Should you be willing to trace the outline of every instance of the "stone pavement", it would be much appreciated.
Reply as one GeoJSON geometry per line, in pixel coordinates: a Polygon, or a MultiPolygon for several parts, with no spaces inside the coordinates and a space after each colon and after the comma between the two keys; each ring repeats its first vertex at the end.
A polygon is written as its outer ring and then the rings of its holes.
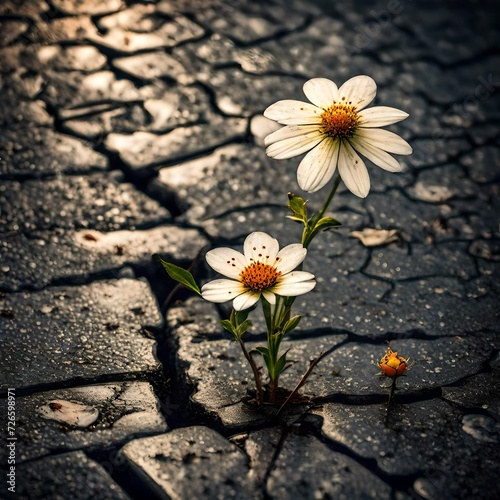
{"type": "MultiPolygon", "coordinates": [[[[493,2],[453,2],[310,0],[4,0],[0,6],[0,221],[1,497],[34,499],[289,498],[491,499],[500,497],[500,339],[499,334],[500,186],[498,6],[493,2]],[[199,258],[209,247],[227,245],[237,248],[254,229],[270,232],[284,245],[299,240],[300,228],[286,218],[286,190],[296,190],[297,158],[279,162],[266,157],[262,140],[276,126],[261,115],[266,107],[280,98],[303,98],[301,87],[308,78],[323,76],[340,83],[357,74],[372,75],[379,87],[376,103],[407,110],[411,117],[394,127],[414,147],[403,174],[391,174],[371,166],[372,192],[362,201],[341,187],[331,210],[343,225],[316,238],[306,268],[317,275],[317,289],[296,301],[297,312],[307,312],[298,329],[285,343],[295,364],[283,375],[282,386],[292,389],[312,358],[327,351],[302,390],[310,403],[291,406],[278,416],[273,406],[257,411],[244,403],[253,380],[237,347],[220,328],[229,308],[207,303],[178,290],[152,255],[192,268],[201,283],[214,275],[199,258]],[[388,390],[374,363],[385,353],[386,341],[417,363],[399,383],[394,402],[387,410],[388,390]],[[370,248],[349,234],[366,228],[397,229],[397,240],[370,248]],[[15,458],[15,494],[9,493],[6,472],[9,458],[15,458]],[[7,410],[15,411],[15,427],[8,427],[7,410]],[[18,440],[6,440],[11,429],[18,440]]],[[[256,316],[249,344],[262,340],[263,322],[256,316]]],[[[324,195],[310,196],[313,208],[324,195]]]]}

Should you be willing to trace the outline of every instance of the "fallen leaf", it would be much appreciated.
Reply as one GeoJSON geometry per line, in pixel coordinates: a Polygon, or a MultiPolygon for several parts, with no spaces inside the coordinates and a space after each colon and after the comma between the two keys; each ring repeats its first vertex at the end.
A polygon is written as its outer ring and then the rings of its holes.
{"type": "Polygon", "coordinates": [[[96,421],[99,415],[99,411],[93,407],[64,400],[53,400],[38,408],[38,412],[42,418],[52,420],[71,427],[79,427],[83,428],[87,427],[96,421]]]}
{"type": "Polygon", "coordinates": [[[419,199],[423,201],[434,203],[438,203],[449,200],[453,196],[453,192],[449,188],[445,186],[425,184],[422,182],[417,182],[413,189],[412,188],[412,193],[419,199]]]}
{"type": "Polygon", "coordinates": [[[358,238],[365,247],[372,247],[386,245],[399,240],[399,234],[397,230],[387,230],[370,228],[366,228],[362,231],[354,231],[350,233],[351,238],[352,237],[358,238]]]}

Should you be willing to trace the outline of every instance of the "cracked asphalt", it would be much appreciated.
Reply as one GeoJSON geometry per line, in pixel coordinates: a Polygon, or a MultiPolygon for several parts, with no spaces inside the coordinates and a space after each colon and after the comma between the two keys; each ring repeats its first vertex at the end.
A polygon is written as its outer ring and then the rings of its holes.
{"type": "MultiPolygon", "coordinates": [[[[0,375],[2,498],[51,499],[227,498],[250,499],[466,499],[499,499],[500,391],[500,275],[499,8],[494,2],[446,1],[210,0],[4,0],[0,6],[0,375]],[[313,358],[327,351],[300,392],[308,398],[278,414],[272,405],[257,410],[246,403],[253,380],[239,350],[219,325],[230,309],[201,301],[175,286],[152,255],[191,269],[201,283],[215,276],[202,259],[208,248],[224,245],[240,249],[246,235],[256,230],[268,231],[284,245],[300,240],[300,227],[286,218],[287,190],[302,194],[296,184],[297,159],[277,161],[266,156],[263,140],[276,126],[261,115],[267,106],[283,98],[303,99],[302,84],[312,77],[326,77],[340,84],[359,73],[371,76],[379,85],[375,103],[410,112],[409,119],[390,127],[413,145],[413,156],[400,158],[405,172],[393,175],[369,164],[372,188],[366,200],[357,198],[341,186],[330,211],[343,225],[315,239],[305,265],[317,278],[317,288],[295,302],[297,313],[305,314],[299,327],[284,343],[294,364],[283,374],[281,386],[292,389],[313,358]],[[386,352],[386,343],[416,364],[399,381],[392,405],[387,405],[389,391],[375,364],[386,352]],[[393,240],[368,247],[350,233],[371,228],[396,231],[393,240]]],[[[264,340],[264,323],[256,313],[248,347],[264,340]]],[[[323,192],[310,196],[310,207],[319,208],[323,192]]]]}

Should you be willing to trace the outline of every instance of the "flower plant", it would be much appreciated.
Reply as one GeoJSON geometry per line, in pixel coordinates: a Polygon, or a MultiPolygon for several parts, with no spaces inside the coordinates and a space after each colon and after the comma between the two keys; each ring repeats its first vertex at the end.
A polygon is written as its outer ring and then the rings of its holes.
{"type": "MultiPolygon", "coordinates": [[[[327,78],[314,78],[304,83],[303,90],[310,103],[293,100],[280,100],[266,109],[263,115],[285,126],[265,137],[267,155],[276,159],[285,159],[307,153],[298,165],[297,178],[299,187],[306,192],[315,192],[326,186],[338,171],[329,193],[318,212],[309,216],[305,199],[292,193],[288,193],[289,218],[303,225],[301,242],[288,245],[280,249],[278,241],[265,232],[253,232],[245,239],[242,253],[230,248],[215,248],[205,255],[209,266],[224,277],[208,282],[200,288],[190,272],[160,259],[163,266],[171,277],[208,301],[218,303],[232,301],[232,311],[229,318],[221,321],[223,328],[229,332],[239,344],[252,370],[255,381],[257,403],[278,403],[279,376],[290,364],[287,359],[287,351],[281,352],[281,342],[286,335],[297,327],[302,316],[292,314],[292,307],[297,296],[310,292],[316,284],[314,275],[302,269],[311,243],[320,232],[339,226],[340,222],[326,214],[341,180],[354,195],[363,198],[369,194],[370,181],[367,169],[358,152],[376,165],[390,172],[399,172],[402,166],[389,153],[408,155],[412,152],[410,145],[396,134],[379,128],[405,119],[409,114],[394,108],[379,106],[367,108],[376,96],[376,84],[370,77],[362,75],[350,79],[339,88],[327,78]],[[249,352],[242,337],[252,326],[248,313],[260,303],[266,325],[268,343],[249,352]],[[253,354],[262,356],[267,370],[268,384],[264,387],[260,368],[253,354]]],[[[322,354],[311,365],[297,387],[301,386],[322,354]]],[[[391,357],[387,363],[378,366],[389,369],[394,361],[391,357]]],[[[402,370],[401,364],[395,370],[402,370]]]]}
{"type": "Polygon", "coordinates": [[[393,399],[396,388],[396,382],[399,377],[404,376],[407,371],[413,367],[414,363],[409,364],[409,359],[399,355],[397,351],[393,351],[389,343],[388,345],[386,353],[377,365],[380,369],[380,375],[388,377],[391,381],[388,405],[390,405],[393,399]]]}

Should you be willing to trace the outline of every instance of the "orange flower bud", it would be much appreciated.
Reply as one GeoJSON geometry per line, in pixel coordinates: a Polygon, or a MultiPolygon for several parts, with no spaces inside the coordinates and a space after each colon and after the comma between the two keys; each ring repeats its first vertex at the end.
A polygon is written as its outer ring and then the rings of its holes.
{"type": "Polygon", "coordinates": [[[395,377],[403,375],[408,368],[408,364],[409,358],[405,358],[401,356],[399,356],[397,352],[393,351],[389,345],[386,353],[381,360],[377,365],[381,370],[383,374],[389,377],[395,377]]]}

